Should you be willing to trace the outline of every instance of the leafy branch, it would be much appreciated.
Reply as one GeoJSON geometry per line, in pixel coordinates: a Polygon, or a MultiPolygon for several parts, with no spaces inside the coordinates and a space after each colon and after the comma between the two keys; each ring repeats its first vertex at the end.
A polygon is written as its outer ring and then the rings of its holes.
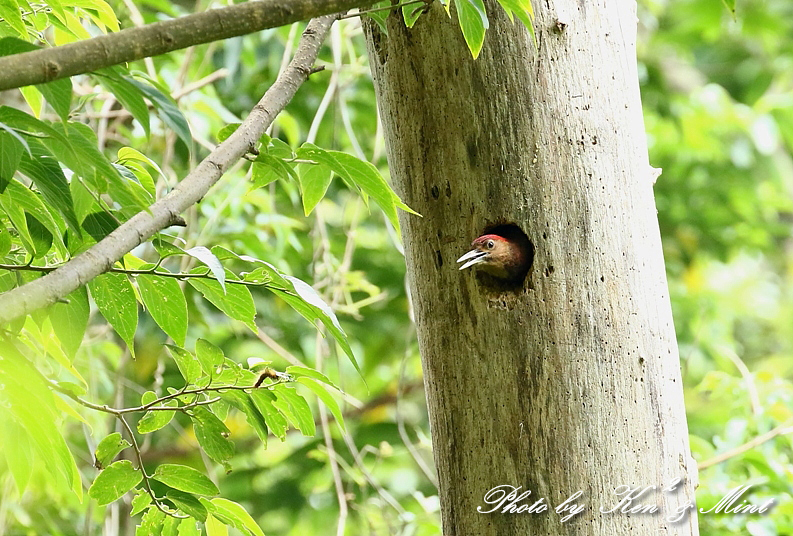
{"type": "MultiPolygon", "coordinates": [[[[288,374],[277,372],[267,366],[253,385],[221,385],[200,387],[188,389],[189,383],[182,389],[155,399],[139,406],[127,408],[115,408],[90,402],[79,396],[71,390],[63,387],[54,381],[46,380],[51,389],[64,395],[86,408],[110,414],[118,419],[130,440],[129,444],[110,434],[97,448],[96,463],[98,468],[103,469],[104,463],[113,459],[121,450],[132,447],[138,466],[137,471],[140,475],[145,490],[154,506],[165,515],[180,519],[192,517],[172,510],[163,503],[164,499],[156,496],[151,485],[152,476],[146,472],[143,462],[142,452],[132,428],[124,416],[133,413],[160,411],[178,411],[192,416],[190,410],[202,406],[207,406],[221,400],[220,396],[201,399],[200,397],[209,393],[222,393],[228,391],[241,391],[247,393],[256,389],[271,390],[279,385],[296,380],[288,374]],[[194,395],[196,399],[179,406],[163,406],[167,402],[194,395]],[[115,444],[108,452],[103,452],[103,445],[115,444]],[[275,381],[268,383],[262,383],[267,378],[275,381]]],[[[123,463],[116,468],[123,470],[127,466],[123,463]]]]}
{"type": "Polygon", "coordinates": [[[66,45],[6,56],[0,58],[0,72],[5,73],[0,82],[0,91],[34,84],[38,84],[89,72],[103,68],[170,52],[191,46],[244,35],[305,20],[372,4],[366,0],[262,0],[239,4],[116,32],[66,45]]]}
{"type": "Polygon", "coordinates": [[[189,409],[201,405],[207,405],[219,401],[220,397],[212,399],[199,400],[180,406],[171,407],[158,405],[170,400],[176,399],[182,396],[198,395],[210,392],[221,392],[231,390],[249,391],[253,389],[271,389],[277,385],[293,381],[288,375],[279,375],[278,380],[267,384],[239,386],[232,385],[210,386],[188,390],[186,387],[174,393],[160,397],[149,403],[129,408],[112,408],[106,405],[94,404],[80,397],[73,392],[64,388],[55,382],[50,381],[49,384],[52,389],[68,397],[84,407],[118,416],[133,413],[151,411],[180,411],[185,412],[189,409]]]}
{"type": "Polygon", "coordinates": [[[291,62],[254,108],[239,128],[226,139],[172,190],[165,196],[121,225],[95,245],[45,276],[3,293],[4,306],[0,312],[0,326],[29,313],[54,303],[110,269],[124,255],[162,229],[172,224],[180,213],[200,200],[229,167],[253,147],[276,116],[287,104],[310,73],[321,44],[338,15],[330,15],[310,21],[291,62]]]}
{"type": "MultiPolygon", "coordinates": [[[[124,274],[130,276],[134,276],[145,275],[167,277],[182,280],[191,279],[208,279],[213,281],[217,280],[210,270],[195,273],[189,272],[175,272],[159,271],[154,268],[150,269],[125,269],[113,267],[106,272],[124,274]]],[[[17,271],[28,271],[48,273],[53,271],[68,263],[56,265],[42,266],[7,264],[0,263],[0,270],[17,271]]],[[[252,281],[229,279],[224,279],[225,283],[247,286],[270,288],[296,295],[288,289],[270,285],[267,281],[252,281]]]]}

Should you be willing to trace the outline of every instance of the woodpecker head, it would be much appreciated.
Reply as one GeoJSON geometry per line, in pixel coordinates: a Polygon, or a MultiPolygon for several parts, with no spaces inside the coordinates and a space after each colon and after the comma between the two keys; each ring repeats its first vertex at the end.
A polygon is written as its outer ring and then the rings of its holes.
{"type": "Polygon", "coordinates": [[[529,242],[524,236],[507,238],[497,234],[485,234],[475,239],[471,245],[472,249],[456,261],[465,263],[458,269],[462,270],[472,266],[479,265],[482,270],[496,277],[507,280],[516,280],[521,279],[526,275],[533,256],[533,251],[529,242]]]}

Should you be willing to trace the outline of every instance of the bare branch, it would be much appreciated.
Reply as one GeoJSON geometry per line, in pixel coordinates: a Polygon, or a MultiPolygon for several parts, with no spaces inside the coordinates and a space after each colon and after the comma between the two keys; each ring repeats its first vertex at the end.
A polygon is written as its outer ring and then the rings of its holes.
{"type": "Polygon", "coordinates": [[[294,56],[288,67],[268,90],[237,130],[211,153],[167,195],[120,226],[98,243],[51,273],[0,295],[3,306],[0,310],[0,325],[56,302],[97,276],[111,269],[117,260],[157,232],[173,224],[178,215],[201,199],[229,167],[253,147],[276,116],[287,104],[307,77],[315,61],[321,44],[338,15],[329,15],[312,20],[304,32],[294,56]]]}
{"type": "Polygon", "coordinates": [[[155,23],[142,27],[132,28],[67,45],[0,57],[0,91],[8,89],[47,82],[185,48],[191,46],[243,35],[308,19],[370,5],[372,0],[257,0],[165,21],[155,23]]]}

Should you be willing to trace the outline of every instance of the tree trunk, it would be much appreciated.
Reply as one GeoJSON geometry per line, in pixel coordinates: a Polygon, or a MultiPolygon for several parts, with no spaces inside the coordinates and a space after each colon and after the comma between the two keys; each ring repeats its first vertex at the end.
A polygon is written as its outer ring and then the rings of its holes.
{"type": "Polygon", "coordinates": [[[424,217],[404,216],[401,220],[429,407],[435,458],[439,476],[444,535],[524,535],[533,534],[619,535],[698,534],[694,510],[677,523],[666,521],[678,508],[692,501],[697,469],[689,453],[679,362],[652,189],[655,175],[648,162],[635,59],[636,11],[633,1],[544,0],[535,2],[538,48],[518,21],[513,25],[494,1],[486,2],[490,23],[481,57],[473,61],[452,12],[451,20],[437,3],[409,30],[397,14],[387,19],[388,35],[368,21],[365,28],[380,112],[385,128],[391,174],[398,193],[424,217]],[[537,250],[533,266],[523,286],[508,288],[472,270],[458,271],[455,261],[485,229],[512,222],[525,232],[537,250]],[[657,514],[601,513],[619,503],[617,486],[656,486],[630,505],[658,505],[657,514]],[[500,502],[497,486],[512,486],[532,493],[512,506],[532,505],[541,498],[548,509],[538,513],[501,513],[512,501],[500,502]],[[580,489],[583,511],[566,521],[554,508],[580,489]],[[661,491],[678,477],[684,480],[674,491],[661,491]]]}

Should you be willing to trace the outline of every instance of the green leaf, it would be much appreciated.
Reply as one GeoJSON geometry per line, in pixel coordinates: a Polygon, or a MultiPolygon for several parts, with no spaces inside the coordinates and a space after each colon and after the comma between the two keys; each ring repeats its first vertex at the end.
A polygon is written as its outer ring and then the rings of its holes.
{"type": "Polygon", "coordinates": [[[109,187],[105,193],[109,195],[124,208],[147,208],[147,201],[136,190],[131,187],[129,181],[123,178],[117,169],[98,148],[98,142],[96,135],[90,127],[81,123],[71,122],[56,126],[61,137],[43,139],[44,143],[61,162],[84,178],[91,179],[94,173],[106,181],[109,187]],[[64,145],[60,138],[68,138],[68,145],[64,145]]]}
{"type": "Polygon", "coordinates": [[[119,24],[112,7],[108,3],[103,0],[69,0],[68,5],[83,8],[88,12],[94,22],[100,27],[103,25],[114,32],[119,32],[119,24]],[[93,16],[93,11],[96,11],[97,16],[93,16]]]}
{"type": "Polygon", "coordinates": [[[310,407],[306,400],[292,388],[282,384],[278,384],[273,389],[277,399],[273,404],[291,420],[293,425],[302,432],[304,436],[313,437],[316,433],[316,428],[310,407]],[[285,407],[289,409],[289,413],[285,409],[285,407]]]}
{"type": "Polygon", "coordinates": [[[372,197],[385,213],[396,230],[400,228],[397,215],[398,208],[414,214],[417,214],[399,199],[379,172],[375,166],[368,162],[363,161],[351,155],[337,151],[327,151],[309,143],[305,143],[297,152],[298,158],[311,160],[328,166],[346,182],[358,186],[364,194],[372,197]]]}
{"type": "Polygon", "coordinates": [[[155,506],[151,504],[142,519],[141,524],[136,529],[135,536],[161,536],[164,522],[165,522],[166,515],[155,506]]]}
{"type": "Polygon", "coordinates": [[[482,0],[456,0],[458,20],[465,40],[475,60],[480,53],[483,45],[486,29],[490,26],[485,9],[484,4],[482,0]]]}
{"type": "MultiPolygon", "coordinates": [[[[229,317],[244,323],[255,333],[258,329],[255,323],[256,309],[250,290],[246,286],[238,284],[228,284],[225,293],[219,283],[213,280],[200,278],[190,278],[187,283],[198,291],[211,303],[229,317]]],[[[233,277],[233,273],[226,271],[226,278],[233,277]]],[[[195,273],[196,269],[190,272],[195,273]]]]}
{"type": "Polygon", "coordinates": [[[22,496],[29,482],[33,467],[34,446],[30,442],[26,433],[25,429],[12,420],[8,420],[0,419],[0,433],[7,438],[14,438],[14,441],[6,441],[0,448],[0,452],[4,453],[8,469],[14,480],[19,496],[22,496]]]}
{"type": "Polygon", "coordinates": [[[221,128],[218,132],[216,136],[218,142],[221,143],[225,141],[228,137],[238,129],[241,123],[231,123],[221,128]]]}
{"type": "MultiPolygon", "coordinates": [[[[374,20],[383,34],[388,35],[388,31],[385,22],[388,17],[394,10],[380,10],[366,13],[366,16],[374,20]]],[[[391,0],[385,0],[372,5],[370,9],[377,9],[391,6],[391,0]]]]}
{"type": "Polygon", "coordinates": [[[399,229],[399,224],[396,213],[397,208],[401,209],[412,214],[418,214],[405,204],[393,191],[374,165],[346,153],[335,151],[327,151],[342,167],[343,172],[368,195],[372,197],[386,214],[395,229],[399,229]]]}
{"type": "Polygon", "coordinates": [[[297,377],[297,382],[307,387],[318,396],[317,397],[326,405],[326,407],[330,410],[339,426],[343,429],[345,429],[342,413],[336,401],[324,387],[308,377],[297,377]]]}
{"type": "Polygon", "coordinates": [[[156,184],[149,171],[143,164],[135,160],[126,159],[117,163],[116,166],[121,166],[120,170],[123,169],[129,174],[131,174],[131,179],[138,183],[145,192],[146,198],[153,200],[156,196],[156,184]]]}
{"type": "Polygon", "coordinates": [[[290,146],[285,142],[277,138],[270,138],[269,145],[267,148],[267,152],[271,155],[279,159],[284,159],[288,160],[294,158],[295,155],[290,146]]]}
{"type": "Polygon", "coordinates": [[[327,376],[317,370],[306,367],[298,366],[288,366],[285,372],[295,378],[303,376],[312,378],[320,381],[332,387],[337,390],[340,390],[338,386],[333,383],[327,376]]]}
{"type": "Polygon", "coordinates": [[[196,356],[201,366],[205,373],[211,376],[217,375],[220,371],[220,369],[225,360],[225,357],[221,349],[204,339],[198,338],[195,345],[196,356]]]}
{"type": "Polygon", "coordinates": [[[287,281],[298,297],[278,290],[273,290],[302,315],[313,323],[318,318],[325,326],[344,351],[358,372],[361,373],[359,366],[355,358],[346,336],[335,314],[310,285],[297,278],[283,274],[282,278],[287,281]]]}
{"type": "Polygon", "coordinates": [[[174,503],[177,508],[196,519],[205,522],[207,517],[207,513],[206,509],[194,495],[175,489],[170,489],[166,491],[166,497],[174,503]]]}
{"type": "MultiPolygon", "coordinates": [[[[0,227],[0,260],[4,259],[10,251],[12,247],[12,241],[10,233],[6,228],[0,227]]],[[[2,292],[6,289],[2,289],[0,292],[2,292]]]]}
{"type": "Polygon", "coordinates": [[[30,215],[48,230],[64,253],[65,249],[61,238],[62,232],[61,227],[57,224],[52,215],[36,193],[27,188],[18,181],[12,179],[7,185],[5,192],[0,195],[0,205],[6,213],[16,229],[21,233],[23,240],[30,241],[25,245],[33,246],[26,219],[25,212],[30,215]]]}
{"type": "Polygon", "coordinates": [[[142,489],[137,489],[136,493],[131,502],[132,510],[131,508],[130,516],[134,516],[141,512],[144,509],[151,504],[152,500],[151,496],[146,490],[142,489]]]}
{"type": "Polygon", "coordinates": [[[123,450],[131,446],[129,442],[122,438],[121,433],[115,432],[103,438],[97,446],[95,452],[95,459],[100,468],[106,466],[123,450]]]}
{"type": "Polygon", "coordinates": [[[80,234],[80,227],[76,214],[69,184],[60,166],[55,158],[42,144],[35,140],[29,140],[30,154],[21,154],[19,170],[31,179],[47,203],[58,211],[72,230],[80,234]]]}
{"type": "Polygon", "coordinates": [[[178,532],[178,536],[201,536],[201,531],[197,526],[196,519],[200,519],[205,522],[207,519],[206,509],[204,507],[204,514],[202,519],[197,516],[192,514],[193,518],[182,519],[179,525],[178,532]]]}
{"type": "Polygon", "coordinates": [[[262,415],[268,427],[273,434],[282,441],[285,441],[286,430],[288,425],[285,417],[281,413],[273,404],[277,397],[268,389],[255,389],[250,392],[250,397],[259,411],[262,415]]]}
{"type": "Polygon", "coordinates": [[[108,504],[118,499],[137,485],[142,479],[142,475],[140,471],[134,468],[131,461],[127,460],[120,460],[115,462],[100,472],[88,491],[89,496],[95,499],[100,506],[108,504]]]}
{"type": "Polygon", "coordinates": [[[15,130],[8,125],[4,123],[0,122],[0,130],[16,139],[20,143],[29,154],[30,150],[27,140],[15,130]]]}
{"type": "Polygon", "coordinates": [[[509,16],[512,22],[514,13],[529,31],[532,36],[534,36],[534,30],[533,26],[534,12],[530,0],[498,0],[499,3],[509,16]]]}
{"type": "Polygon", "coordinates": [[[221,521],[210,514],[208,514],[207,519],[205,526],[207,531],[207,536],[228,536],[228,529],[226,525],[221,521]]]}
{"type": "Polygon", "coordinates": [[[34,117],[20,110],[6,106],[0,106],[0,122],[9,127],[20,129],[32,134],[40,136],[44,139],[49,138],[56,141],[65,146],[68,146],[70,142],[61,132],[49,124],[34,117]]]}
{"type": "Polygon", "coordinates": [[[49,307],[49,314],[54,332],[60,341],[65,352],[73,359],[82,341],[88,322],[90,309],[86,287],[81,287],[66,296],[67,303],[57,303],[49,307]]]}
{"type": "Polygon", "coordinates": [[[300,164],[298,167],[298,173],[299,181],[302,193],[302,199],[305,215],[308,216],[324,196],[331,182],[332,177],[332,173],[330,168],[324,165],[300,164]]]}
{"type": "Polygon", "coordinates": [[[256,157],[254,164],[254,173],[257,173],[258,180],[255,180],[254,187],[260,187],[266,185],[274,179],[269,175],[265,175],[261,169],[255,165],[269,167],[278,178],[298,180],[298,176],[293,167],[293,166],[284,161],[283,159],[264,152],[263,152],[256,157]]]}
{"type": "Polygon", "coordinates": [[[187,384],[195,384],[197,379],[202,376],[202,371],[201,366],[197,359],[192,354],[181,348],[173,345],[167,344],[165,345],[174,359],[181,374],[187,384]]]}
{"type": "Polygon", "coordinates": [[[131,82],[129,77],[124,75],[122,69],[118,67],[109,67],[93,72],[92,75],[100,84],[113,94],[122,106],[131,113],[134,118],[138,121],[143,128],[147,138],[150,134],[149,113],[148,108],[143,98],[143,94],[139,88],[131,82]]]}
{"type": "Polygon", "coordinates": [[[418,19],[421,14],[425,12],[427,5],[422,3],[417,3],[403,6],[402,9],[403,17],[405,24],[408,28],[412,28],[418,19]]]}
{"type": "Polygon", "coordinates": [[[161,464],[157,468],[152,476],[154,479],[180,491],[202,495],[216,495],[220,492],[215,485],[207,476],[193,468],[188,466],[175,464],[161,464]]]}
{"type": "Polygon", "coordinates": [[[105,273],[88,282],[88,288],[100,312],[125,342],[133,357],[135,357],[134,344],[134,336],[137,328],[138,318],[138,305],[133,287],[126,275],[117,273],[105,273]]]}
{"type": "Polygon", "coordinates": [[[252,167],[252,184],[251,189],[261,188],[273,182],[282,176],[282,175],[277,168],[268,164],[260,162],[253,162],[252,167]]]}
{"type": "MultiPolygon", "coordinates": [[[[33,258],[35,251],[32,238],[28,229],[26,213],[20,205],[14,202],[11,196],[7,192],[0,194],[0,208],[6,215],[10,221],[13,227],[16,231],[24,247],[30,254],[31,258],[33,258]]],[[[13,180],[8,183],[9,186],[13,185],[18,182],[13,180]]]]}
{"type": "Polygon", "coordinates": [[[37,219],[26,212],[25,214],[27,227],[32,240],[34,253],[33,258],[42,258],[47,254],[52,246],[53,240],[53,234],[41,223],[37,219]]]}
{"type": "Polygon", "coordinates": [[[234,446],[232,442],[228,440],[229,430],[210,410],[202,406],[196,406],[193,410],[192,418],[195,436],[199,444],[209,457],[216,462],[226,465],[227,460],[231,458],[234,453],[234,446]]]}
{"type": "MultiPolygon", "coordinates": [[[[71,453],[60,431],[61,412],[56,406],[54,395],[45,382],[41,374],[16,348],[12,340],[0,334],[0,383],[3,387],[0,391],[0,427],[11,418],[17,425],[16,432],[21,428],[26,432],[29,443],[35,448],[31,460],[52,476],[54,483],[74,491],[79,500],[82,496],[82,485],[79,473],[71,453]]],[[[14,471],[15,478],[23,478],[25,474],[14,471]]],[[[5,450],[2,442],[0,442],[0,451],[5,450]]]]}
{"type": "Polygon", "coordinates": [[[200,497],[201,502],[212,515],[227,525],[231,526],[244,533],[248,533],[257,536],[264,536],[263,532],[250,515],[241,505],[232,501],[222,498],[216,498],[209,500],[200,497]]]}
{"type": "Polygon", "coordinates": [[[208,249],[202,246],[196,246],[185,251],[186,254],[191,256],[198,260],[207,266],[215,277],[225,294],[226,293],[225,276],[225,271],[222,265],[216,256],[208,249]]]}
{"type": "Polygon", "coordinates": [[[162,259],[175,255],[182,255],[186,253],[182,248],[166,240],[163,235],[157,235],[152,241],[153,246],[162,259]]]}
{"type": "MultiPolygon", "coordinates": [[[[155,169],[160,176],[164,178],[165,176],[158,164],[135,149],[128,147],[123,147],[119,149],[117,154],[119,162],[128,165],[132,162],[145,164],[155,169]]],[[[149,174],[149,179],[151,182],[146,181],[146,183],[138,177],[142,184],[152,195],[156,194],[154,181],[149,174]]],[[[137,169],[145,169],[141,167],[137,169]]]]}
{"type": "Polygon", "coordinates": [[[186,337],[188,316],[186,300],[176,279],[168,277],[149,275],[140,275],[136,277],[142,300],[151,316],[164,332],[170,336],[179,346],[183,346],[186,337]]]}
{"type": "MultiPolygon", "coordinates": [[[[167,425],[172,419],[174,415],[175,411],[158,410],[154,411],[147,411],[137,424],[138,433],[146,434],[160,429],[167,425]]],[[[151,403],[158,399],[157,394],[152,391],[146,391],[141,398],[141,405],[146,405],[151,403]]],[[[173,407],[177,407],[179,402],[175,399],[171,399],[162,403],[162,406],[173,407]]]]}
{"type": "Polygon", "coordinates": [[[168,127],[172,129],[183,142],[190,152],[192,145],[192,138],[187,120],[179,110],[176,102],[167,94],[151,84],[152,80],[147,80],[148,84],[136,79],[128,78],[129,82],[135,86],[147,97],[158,111],[161,119],[168,127]]]}
{"type": "Polygon", "coordinates": [[[172,516],[167,516],[162,524],[162,529],[161,536],[178,536],[177,531],[181,520],[172,516]]]}
{"type": "Polygon", "coordinates": [[[0,15],[5,21],[10,26],[23,37],[27,37],[27,28],[22,19],[18,5],[14,0],[0,0],[0,15]]]}
{"type": "Polygon", "coordinates": [[[4,192],[7,185],[18,168],[24,152],[25,148],[21,142],[9,133],[0,129],[0,193],[4,192]]]}
{"type": "Polygon", "coordinates": [[[113,167],[117,170],[119,174],[124,180],[129,190],[136,198],[141,200],[148,205],[154,203],[154,194],[144,187],[139,180],[137,175],[130,167],[117,163],[112,163],[113,167]]]}
{"type": "Polygon", "coordinates": [[[99,211],[86,215],[82,223],[82,228],[97,242],[101,241],[103,238],[115,230],[119,225],[116,219],[109,213],[102,211],[99,211]]]}
{"type": "Polygon", "coordinates": [[[220,396],[232,406],[246,415],[246,419],[249,425],[253,428],[265,447],[267,446],[268,432],[268,428],[264,417],[258,409],[247,393],[237,390],[228,390],[220,393],[220,396]]]}

